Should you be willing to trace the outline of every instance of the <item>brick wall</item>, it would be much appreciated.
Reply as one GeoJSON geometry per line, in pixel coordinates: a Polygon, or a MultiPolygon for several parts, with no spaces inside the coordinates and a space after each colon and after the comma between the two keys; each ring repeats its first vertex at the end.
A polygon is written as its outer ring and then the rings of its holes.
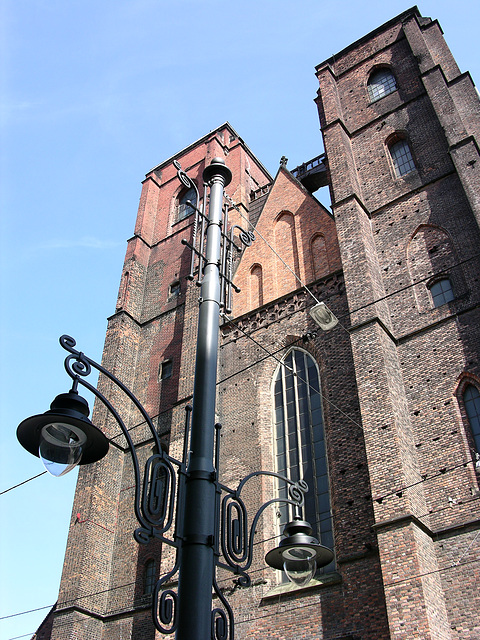
{"type": "MultiPolygon", "coordinates": [[[[467,424],[455,391],[463,374],[477,375],[478,329],[471,323],[478,312],[478,188],[471,136],[478,131],[478,99],[470,90],[470,78],[460,73],[444,41],[438,23],[421,17],[413,8],[316,68],[321,90],[317,100],[331,179],[332,198],[352,325],[351,332],[354,363],[374,507],[375,522],[391,636],[398,638],[476,638],[475,614],[470,601],[448,587],[456,570],[444,557],[446,545],[436,543],[439,530],[457,548],[457,562],[468,549],[464,540],[469,526],[478,527],[478,482],[472,465],[467,424]],[[408,139],[416,169],[400,178],[395,176],[387,144],[398,131],[408,139]],[[398,89],[376,102],[371,102],[366,88],[371,71],[386,66],[394,73],[398,89]],[[455,300],[436,309],[427,287],[433,276],[449,277],[455,292],[455,300]]],[[[469,565],[473,575],[478,575],[476,565],[469,565]]]]}

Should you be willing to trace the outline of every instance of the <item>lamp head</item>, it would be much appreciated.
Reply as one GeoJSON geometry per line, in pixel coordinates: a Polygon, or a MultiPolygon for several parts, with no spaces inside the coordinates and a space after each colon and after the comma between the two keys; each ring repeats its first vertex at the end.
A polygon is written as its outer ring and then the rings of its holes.
{"type": "Polygon", "coordinates": [[[309,312],[316,324],[324,330],[328,330],[334,328],[338,324],[338,320],[334,314],[330,310],[323,302],[319,302],[310,309],[309,312]]]}
{"type": "Polygon", "coordinates": [[[204,169],[203,174],[203,180],[207,183],[209,183],[215,175],[220,174],[223,178],[225,188],[231,182],[232,178],[232,173],[229,168],[225,165],[225,161],[220,157],[215,157],[208,166],[204,169]]]}
{"type": "Polygon", "coordinates": [[[326,547],[319,544],[318,540],[311,535],[312,529],[309,523],[300,519],[296,519],[286,525],[284,531],[285,538],[280,542],[279,546],[266,554],[265,560],[268,565],[275,569],[284,570],[289,580],[300,586],[305,586],[315,575],[317,568],[325,566],[331,562],[334,556],[332,551],[326,547]]]}
{"type": "Polygon", "coordinates": [[[64,475],[78,464],[87,464],[95,462],[104,457],[108,451],[109,443],[105,435],[88,419],[89,409],[87,401],[72,390],[67,393],[58,395],[51,404],[50,409],[43,414],[33,416],[22,421],[17,429],[17,437],[21,445],[28,451],[34,455],[41,458],[46,469],[54,476],[64,475]]]}

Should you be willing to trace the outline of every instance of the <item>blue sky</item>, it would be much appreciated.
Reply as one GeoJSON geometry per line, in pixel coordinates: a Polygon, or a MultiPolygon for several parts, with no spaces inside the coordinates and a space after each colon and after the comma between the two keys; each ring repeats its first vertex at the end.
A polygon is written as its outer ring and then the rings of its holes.
{"type": "MultiPolygon", "coordinates": [[[[288,156],[290,169],[323,151],[314,99],[317,90],[314,66],[412,5],[397,0],[329,3],[311,0],[296,3],[286,0],[244,1],[142,0],[3,0],[0,5],[1,230],[0,423],[1,432],[0,493],[43,471],[40,462],[22,450],[15,437],[16,426],[24,417],[45,411],[54,396],[69,389],[58,337],[65,332],[75,337],[79,348],[95,359],[100,360],[108,315],[113,314],[127,239],[132,235],[143,176],[150,168],[228,120],[269,171],[275,175],[281,155],[288,156]]],[[[0,617],[54,604],[57,596],[76,475],[57,479],[44,475],[0,496],[2,523],[0,535],[0,617]]],[[[480,83],[480,60],[477,49],[480,9],[479,0],[427,1],[418,5],[423,15],[438,19],[460,67],[480,83]]],[[[0,621],[0,640],[7,640],[34,632],[49,609],[0,621]]]]}

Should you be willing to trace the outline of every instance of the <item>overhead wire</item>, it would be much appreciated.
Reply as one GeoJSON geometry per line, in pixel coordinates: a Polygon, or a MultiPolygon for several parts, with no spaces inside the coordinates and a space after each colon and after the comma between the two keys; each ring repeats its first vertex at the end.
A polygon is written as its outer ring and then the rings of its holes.
{"type": "Polygon", "coordinates": [[[282,263],[292,274],[295,278],[305,290],[314,300],[317,304],[320,302],[309,288],[304,284],[300,278],[283,259],[278,253],[258,230],[255,225],[252,224],[248,217],[243,214],[238,206],[231,197],[227,196],[226,198],[239,214],[242,219],[247,222],[247,223],[252,229],[266,244],[282,263]]]}
{"type": "Polygon", "coordinates": [[[304,379],[282,360],[278,358],[275,354],[269,351],[266,347],[256,340],[249,334],[243,330],[243,328],[236,324],[234,320],[225,314],[224,317],[234,326],[243,333],[248,338],[265,351],[268,355],[270,357],[274,358],[279,364],[292,373],[297,379],[306,384],[309,388],[317,393],[319,393],[323,400],[326,402],[336,410],[340,412],[344,417],[348,419],[360,429],[363,431],[363,427],[355,420],[341,409],[321,392],[321,390],[314,388],[308,381],[304,379]]]}
{"type": "MultiPolygon", "coordinates": [[[[266,244],[269,248],[282,263],[292,274],[306,292],[312,297],[316,304],[320,302],[310,289],[283,259],[256,227],[242,212],[239,207],[228,195],[227,199],[236,210],[241,217],[266,244]]],[[[423,278],[416,281],[384,296],[354,309],[341,316],[336,316],[338,320],[349,316],[373,305],[383,301],[386,299],[411,288],[421,283],[432,279],[436,274],[431,274],[423,278]]],[[[480,258],[480,254],[476,254],[447,267],[450,269],[456,268],[472,260],[480,258]]],[[[349,333],[348,329],[339,322],[340,327],[349,333]]],[[[293,313],[303,310],[299,309],[293,313]]]]}
{"type": "Polygon", "coordinates": [[[47,471],[44,471],[23,481],[11,487],[0,492],[0,495],[2,495],[25,484],[47,473],[47,471]]]}
{"type": "MultiPolygon", "coordinates": [[[[385,295],[385,296],[372,301],[352,310],[340,317],[341,318],[347,317],[357,312],[365,309],[386,299],[403,292],[422,283],[430,280],[441,273],[444,273],[445,269],[435,274],[431,274],[412,283],[385,295]]],[[[448,270],[457,268],[469,262],[480,258],[480,253],[469,257],[464,260],[458,262],[448,266],[448,270]]]]}
{"type": "MultiPolygon", "coordinates": [[[[68,600],[60,604],[62,608],[74,602],[124,588],[133,586],[136,582],[130,582],[125,584],[77,597],[76,599],[68,600]]],[[[444,571],[475,562],[480,562],[480,559],[464,563],[460,563],[464,558],[480,535],[479,531],[456,562],[447,567],[439,569],[438,572],[444,571]]],[[[51,609],[54,605],[52,604],[5,616],[0,617],[1,620],[24,615],[49,608],[51,609]]],[[[405,579],[389,583],[390,585],[427,576],[438,571],[437,570],[423,574],[416,574],[405,579]]],[[[281,537],[281,534],[253,542],[253,546],[266,543],[281,537]]],[[[430,516],[443,510],[453,508],[449,505],[440,509],[418,516],[419,519],[423,517],[430,516]]],[[[479,500],[480,496],[476,496],[471,499],[456,504],[460,505],[467,505],[479,500]]],[[[264,571],[265,567],[261,567],[248,572],[251,575],[264,571]]],[[[232,578],[226,578],[218,582],[219,585],[228,583],[232,578]]],[[[107,615],[113,614],[118,610],[110,610],[107,615]]],[[[452,467],[449,471],[453,470],[457,467],[452,467]]],[[[25,636],[16,636],[19,638],[25,636]]],[[[324,518],[318,521],[326,519],[324,518]]]]}
{"type": "MultiPolygon", "coordinates": [[[[237,211],[240,216],[249,226],[253,230],[254,234],[258,235],[265,243],[268,247],[294,277],[298,281],[300,285],[315,302],[315,304],[320,304],[320,302],[309,287],[308,287],[288,264],[262,234],[254,224],[250,221],[248,217],[244,215],[237,204],[228,196],[226,198],[230,203],[233,208],[237,211]]],[[[342,329],[348,333],[348,329],[342,325],[339,321],[338,324],[342,329]]]]}
{"type": "MultiPolygon", "coordinates": [[[[352,313],[356,313],[370,306],[411,288],[422,282],[426,281],[432,278],[430,274],[427,278],[421,279],[402,288],[388,294],[381,298],[375,300],[353,310],[347,314],[338,316],[338,319],[350,316],[352,313]]],[[[269,357],[275,357],[276,354],[284,351],[285,347],[281,347],[273,353],[258,343],[257,343],[267,354],[264,358],[260,358],[243,368],[218,381],[217,386],[255,366],[269,357]]],[[[47,473],[46,470],[9,488],[0,492],[0,496],[31,481],[47,473]]],[[[245,337],[254,340],[246,331],[235,323],[233,319],[225,315],[225,318],[239,330],[243,333],[245,337]]],[[[458,267],[474,259],[480,258],[480,253],[448,267],[451,269],[458,267]]],[[[141,427],[144,423],[142,422],[129,428],[129,432],[141,427]]],[[[354,420],[348,414],[344,414],[348,419],[352,421],[361,429],[363,428],[354,420]]],[[[290,316],[300,312],[304,312],[306,310],[301,308],[289,313],[290,316]]],[[[321,396],[335,408],[340,411],[327,397],[321,396]]],[[[121,432],[111,437],[111,441],[123,435],[121,432]]],[[[324,299],[329,299],[337,294],[333,294],[324,299]]],[[[303,336],[294,342],[297,343],[303,339],[303,336]]],[[[278,255],[276,251],[272,248],[275,254],[278,255]]],[[[154,418],[162,414],[158,413],[154,418]]],[[[239,210],[235,205],[240,214],[243,215],[239,210]]]]}
{"type": "MultiPolygon", "coordinates": [[[[472,565],[480,562],[480,557],[466,562],[457,562],[438,569],[427,572],[419,573],[387,583],[384,583],[384,586],[393,586],[448,571],[464,566],[472,565]]],[[[236,619],[235,624],[238,625],[253,622],[263,619],[271,618],[271,613],[252,618],[252,616],[245,620],[236,619]]],[[[297,607],[288,609],[289,616],[297,609],[302,610],[311,606],[318,606],[318,602],[316,600],[315,602],[308,604],[303,603],[297,607]]],[[[70,625],[71,621],[66,621],[66,622],[57,626],[57,628],[70,625]]],[[[321,595],[324,597],[335,597],[334,594],[330,594],[325,592],[321,595]]],[[[16,640],[19,638],[25,637],[31,634],[25,634],[8,640],[16,640]]],[[[290,595],[287,593],[285,594],[278,594],[278,598],[281,599],[282,595],[290,595]]],[[[479,531],[474,540],[475,541],[480,533],[479,531]]],[[[83,596],[87,598],[91,596],[83,596]]]]}
{"type": "MultiPolygon", "coordinates": [[[[421,283],[429,280],[435,276],[430,275],[426,277],[387,294],[384,296],[359,307],[346,314],[337,316],[337,319],[342,319],[380,302],[388,298],[403,292],[421,283]]],[[[225,378],[217,382],[217,386],[253,367],[259,363],[272,356],[271,352],[264,348],[267,354],[267,356],[256,361],[225,378]]],[[[448,267],[451,269],[458,267],[472,260],[480,258],[480,254],[477,254],[448,267]]],[[[232,205],[256,232],[256,229],[241,212],[238,207],[232,200],[232,205]]],[[[290,268],[283,260],[271,245],[265,240],[270,249],[274,252],[291,272],[290,268]]],[[[303,283],[299,277],[294,274],[296,278],[301,284],[313,297],[317,303],[318,300],[303,283]]],[[[129,432],[141,427],[144,423],[142,422],[129,428],[129,432]]],[[[289,316],[305,311],[305,308],[300,308],[290,313],[289,316]]],[[[24,483],[20,483],[0,493],[1,495],[19,486],[24,483]]],[[[236,325],[238,329],[242,331],[247,339],[251,335],[236,325]]],[[[322,299],[324,301],[336,296],[338,294],[332,294],[322,299]]],[[[277,354],[286,348],[283,346],[273,353],[277,354]]],[[[111,440],[122,436],[121,431],[118,435],[112,436],[111,440]]],[[[340,326],[349,333],[348,329],[339,322],[340,326]]],[[[164,412],[157,414],[154,418],[169,411],[169,408],[164,412]]],[[[24,481],[28,482],[39,476],[35,476],[24,481]]],[[[229,322],[234,322],[231,318],[227,318],[229,322]]],[[[258,235],[263,238],[263,236],[257,231],[258,235]]],[[[302,340],[302,337],[295,342],[302,340]]]]}
{"type": "MultiPolygon", "coordinates": [[[[127,583],[81,596],[75,599],[65,601],[59,606],[67,606],[71,603],[82,599],[104,594],[134,585],[135,581],[127,583]]],[[[450,510],[456,506],[460,506],[469,505],[480,500],[480,495],[467,500],[460,501],[452,505],[445,506],[435,510],[427,512],[418,516],[418,519],[434,515],[448,509],[450,510]]],[[[448,473],[473,462],[473,460],[468,460],[451,467],[436,475],[427,477],[421,480],[420,483],[427,482],[441,475],[443,476],[448,473]]],[[[48,605],[41,607],[0,617],[0,620],[19,616],[52,607],[54,605],[48,605]]],[[[281,538],[283,534],[276,534],[268,538],[254,541],[253,546],[264,544],[273,540],[281,538]]],[[[460,558],[457,563],[464,557],[475,541],[478,536],[473,540],[469,545],[460,558]]],[[[330,516],[325,516],[316,520],[315,524],[320,524],[324,521],[330,519],[330,516]]],[[[402,491],[417,485],[418,483],[402,487],[402,491]]],[[[395,494],[400,491],[385,494],[381,499],[395,494]]],[[[372,498],[371,503],[380,500],[372,498]]]]}
{"type": "Polygon", "coordinates": [[[24,615],[31,613],[32,613],[46,609],[50,609],[54,606],[52,603],[51,605],[47,605],[40,607],[21,612],[16,613],[3,616],[0,616],[0,620],[3,620],[24,615]]]}

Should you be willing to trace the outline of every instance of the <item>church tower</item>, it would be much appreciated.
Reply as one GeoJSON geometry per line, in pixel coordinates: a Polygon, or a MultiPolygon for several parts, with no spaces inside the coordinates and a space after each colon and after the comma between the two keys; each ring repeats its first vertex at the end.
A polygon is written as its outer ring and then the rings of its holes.
{"type": "MultiPolygon", "coordinates": [[[[144,179],[134,234],[128,242],[115,313],[109,318],[102,365],[120,379],[136,396],[154,423],[166,451],[181,456],[181,444],[175,448],[183,433],[186,405],[192,399],[198,293],[198,289],[186,279],[190,270],[190,252],[180,241],[191,238],[194,217],[190,202],[196,205],[194,190],[187,188],[178,178],[174,159],[197,185],[200,197],[204,198],[202,175],[204,169],[215,156],[225,158],[233,175],[230,197],[235,199],[239,211],[248,211],[249,193],[267,185],[272,179],[231,127],[225,124],[151,170],[144,179]]],[[[132,537],[137,526],[133,511],[135,481],[128,445],[108,411],[96,402],[93,419],[106,433],[110,440],[110,453],[98,464],[81,468],[75,498],[66,556],[52,638],[155,638],[155,631],[151,620],[152,588],[159,576],[162,554],[160,542],[138,545],[132,537]]],[[[101,377],[99,388],[123,416],[142,465],[152,453],[154,444],[141,416],[118,389],[101,377]]],[[[236,209],[231,217],[235,221],[236,209]]]]}
{"type": "MultiPolygon", "coordinates": [[[[222,157],[234,176],[225,191],[230,223],[254,234],[252,246],[240,246],[234,262],[234,283],[240,290],[221,317],[216,407],[220,433],[220,483],[235,488],[243,478],[263,469],[309,484],[303,512],[321,543],[334,551],[334,559],[306,585],[294,585],[265,565],[264,556],[278,541],[291,512],[279,503],[269,504],[256,525],[249,587],[242,587],[231,573],[220,569],[217,578],[220,592],[234,610],[236,640],[298,640],[476,640],[479,636],[480,489],[478,471],[480,456],[480,259],[479,100],[470,76],[458,70],[437,21],[422,17],[415,6],[317,66],[317,105],[326,153],[289,171],[285,157],[272,178],[228,122],[151,170],[144,180],[134,235],[128,242],[116,309],[109,321],[102,364],[131,389],[151,417],[165,450],[181,459],[187,405],[192,399],[199,289],[189,280],[191,253],[182,240],[192,241],[196,193],[176,177],[179,165],[195,183],[203,200],[202,172],[212,159],[222,157]],[[309,312],[318,302],[324,302],[339,323],[327,331],[319,327],[309,312]],[[333,211],[329,212],[314,196],[316,189],[329,185],[333,211]]],[[[156,580],[173,566],[172,550],[158,541],[139,546],[131,535],[137,526],[133,511],[134,478],[129,445],[105,408],[96,404],[93,419],[110,438],[110,452],[101,462],[80,469],[58,602],[39,638],[55,640],[160,640],[151,619],[152,593],[156,580]]],[[[103,376],[99,387],[124,416],[139,459],[145,461],[156,449],[142,417],[103,376]]],[[[249,515],[274,498],[285,496],[283,487],[271,476],[254,476],[243,494],[249,515]]]]}
{"type": "Polygon", "coordinates": [[[316,67],[320,87],[317,100],[330,178],[329,184],[341,255],[349,310],[348,319],[371,488],[374,516],[391,638],[473,638],[478,635],[478,573],[480,509],[477,464],[480,441],[478,420],[479,400],[479,209],[480,165],[479,150],[480,102],[469,74],[460,72],[444,40],[438,21],[422,17],[414,7],[316,67]]]}

